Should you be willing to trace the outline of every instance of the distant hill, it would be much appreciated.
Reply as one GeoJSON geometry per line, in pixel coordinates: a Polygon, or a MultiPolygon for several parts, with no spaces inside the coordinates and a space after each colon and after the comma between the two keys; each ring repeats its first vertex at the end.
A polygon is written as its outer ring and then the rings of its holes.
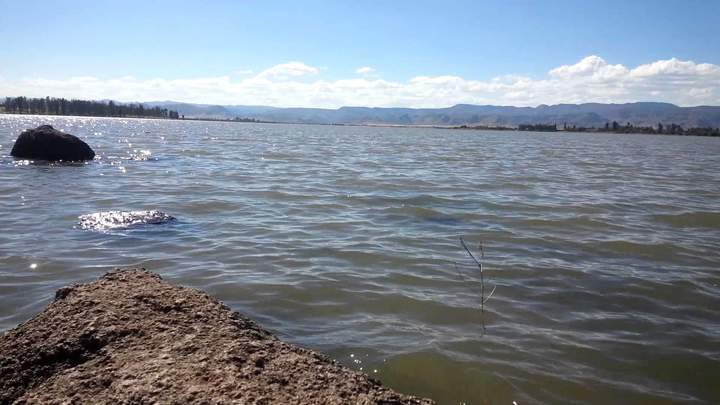
{"type": "Polygon", "coordinates": [[[170,101],[158,101],[154,102],[148,102],[142,103],[147,107],[161,106],[164,108],[175,110],[189,118],[213,118],[224,119],[235,118],[240,112],[245,113],[260,113],[274,109],[271,107],[235,106],[229,106],[185,103],[170,101]]]}
{"type": "Polygon", "coordinates": [[[468,125],[479,125],[515,127],[521,124],[564,124],[587,127],[602,127],[605,123],[616,121],[622,125],[629,123],[635,126],[656,126],[659,122],[665,125],[674,123],[686,127],[720,127],[720,106],[679,107],[670,103],[644,102],[617,104],[603,104],[599,103],[544,105],[536,107],[522,107],[460,104],[446,108],[430,108],[424,109],[402,108],[343,107],[336,109],[308,108],[280,108],[261,106],[205,105],[164,101],[143,103],[151,107],[158,106],[178,111],[187,117],[204,118],[250,118],[265,121],[297,123],[340,124],[433,125],[447,126],[468,125]]]}

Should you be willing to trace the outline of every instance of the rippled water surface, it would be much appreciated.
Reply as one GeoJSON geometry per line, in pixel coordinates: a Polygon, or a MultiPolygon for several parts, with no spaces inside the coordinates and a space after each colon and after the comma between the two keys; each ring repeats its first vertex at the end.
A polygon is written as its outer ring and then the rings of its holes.
{"type": "Polygon", "coordinates": [[[0,115],[0,330],[8,329],[40,312],[60,286],[93,279],[115,266],[142,265],[175,282],[205,290],[290,341],[322,351],[403,391],[431,397],[442,403],[719,403],[720,394],[720,139],[681,137],[459,131],[430,129],[222,123],[0,115]],[[49,165],[15,160],[8,155],[19,131],[45,123],[82,137],[97,151],[96,161],[78,165],[49,165]],[[105,211],[133,211],[158,209],[178,218],[172,223],[103,231],[78,228],[78,216],[105,211]],[[486,289],[498,288],[480,313],[480,272],[453,264],[469,262],[457,239],[462,236],[474,247],[483,241],[486,289]]]}

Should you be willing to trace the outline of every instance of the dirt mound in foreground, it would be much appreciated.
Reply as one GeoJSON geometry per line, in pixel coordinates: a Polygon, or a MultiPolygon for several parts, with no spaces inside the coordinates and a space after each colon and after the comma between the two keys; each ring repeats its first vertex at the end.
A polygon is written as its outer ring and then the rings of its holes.
{"type": "Polygon", "coordinates": [[[282,342],[250,320],[242,316],[200,291],[170,285],[155,274],[142,269],[114,270],[93,283],[63,288],[57,292],[55,301],[37,316],[0,337],[0,403],[155,403],[324,404],[428,404],[432,401],[398,394],[365,375],[341,366],[319,353],[282,342]]]}

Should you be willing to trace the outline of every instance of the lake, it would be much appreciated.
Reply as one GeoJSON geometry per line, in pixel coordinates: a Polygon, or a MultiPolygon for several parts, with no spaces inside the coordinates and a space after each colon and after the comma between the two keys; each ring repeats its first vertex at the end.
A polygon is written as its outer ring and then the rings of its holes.
{"type": "Polygon", "coordinates": [[[326,126],[0,115],[0,332],[32,317],[52,300],[56,289],[71,283],[91,281],[116,266],[142,266],[175,283],[202,289],[293,343],[322,351],[349,367],[363,371],[402,392],[431,397],[443,404],[632,403],[720,403],[720,139],[668,136],[474,131],[410,128],[326,126]],[[21,130],[47,123],[82,138],[97,151],[96,161],[78,165],[48,165],[12,159],[8,153],[21,130]],[[175,223],[122,230],[92,231],[77,228],[78,216],[102,211],[159,209],[178,218],[175,223]],[[483,243],[485,295],[496,289],[481,311],[481,275],[459,243],[462,236],[475,254],[483,243]]]}

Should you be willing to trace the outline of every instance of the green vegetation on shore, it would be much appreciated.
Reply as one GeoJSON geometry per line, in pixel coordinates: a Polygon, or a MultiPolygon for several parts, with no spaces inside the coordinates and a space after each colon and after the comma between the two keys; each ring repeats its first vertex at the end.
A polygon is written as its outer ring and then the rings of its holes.
{"type": "Polygon", "coordinates": [[[140,103],[119,104],[112,101],[107,102],[59,98],[49,98],[6,97],[2,107],[4,113],[13,114],[67,115],[106,117],[146,117],[176,119],[180,118],[178,111],[157,107],[149,108],[140,103]]]}
{"type": "Polygon", "coordinates": [[[664,125],[660,122],[656,127],[648,126],[635,126],[628,122],[626,125],[621,125],[615,121],[606,123],[604,127],[586,127],[564,124],[562,129],[558,129],[557,124],[521,124],[517,128],[509,127],[499,127],[479,125],[475,126],[464,125],[455,127],[452,129],[497,130],[510,130],[544,132],[580,132],[603,133],[632,134],[650,134],[673,135],[702,136],[720,136],[720,128],[704,127],[683,128],[683,127],[674,123],[664,125]]]}
{"type": "Polygon", "coordinates": [[[674,123],[664,124],[659,122],[656,127],[650,126],[636,126],[628,122],[624,125],[620,125],[617,121],[606,123],[604,127],[599,128],[591,127],[590,128],[584,127],[570,126],[564,123],[563,128],[564,131],[580,132],[602,132],[626,134],[652,134],[675,135],[712,136],[720,136],[720,128],[704,127],[683,128],[683,127],[674,123]]]}

